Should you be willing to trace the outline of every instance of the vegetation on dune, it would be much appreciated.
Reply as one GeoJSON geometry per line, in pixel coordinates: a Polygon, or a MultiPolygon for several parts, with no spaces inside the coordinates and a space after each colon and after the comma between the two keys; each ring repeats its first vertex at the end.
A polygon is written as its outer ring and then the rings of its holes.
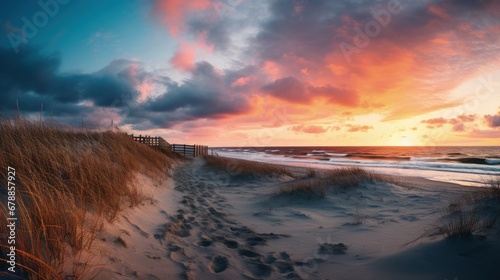
{"type": "Polygon", "coordinates": [[[274,194],[274,196],[289,195],[300,195],[308,197],[325,197],[328,189],[330,188],[345,189],[356,187],[368,181],[374,181],[390,183],[406,186],[406,184],[400,181],[395,177],[372,173],[357,167],[346,167],[324,172],[323,174],[319,174],[312,169],[307,172],[306,176],[293,181],[282,184],[274,194]]]}
{"type": "Polygon", "coordinates": [[[231,177],[244,176],[262,177],[266,176],[281,175],[293,176],[293,174],[283,167],[278,165],[257,162],[244,160],[227,158],[223,157],[205,156],[206,164],[219,170],[227,172],[231,177]]]}
{"type": "MultiPolygon", "coordinates": [[[[150,176],[157,184],[168,177],[173,155],[168,149],[161,150],[134,142],[132,138],[121,132],[89,130],[64,127],[26,119],[0,120],[0,165],[3,170],[0,174],[0,218],[5,221],[8,216],[7,199],[7,170],[9,166],[15,169],[15,197],[17,222],[16,233],[16,261],[18,268],[23,267],[24,276],[34,279],[58,279],[65,275],[71,274],[78,278],[84,273],[85,265],[75,266],[72,272],[62,271],[65,263],[87,262],[79,259],[84,251],[90,248],[105,218],[111,222],[124,207],[133,207],[151,200],[140,191],[134,184],[138,172],[150,176]]],[[[10,248],[2,244],[1,256],[3,266],[10,248]]],[[[7,227],[0,227],[0,235],[5,236],[9,234],[7,227]]]]}
{"type": "Polygon", "coordinates": [[[500,217],[500,175],[486,180],[483,188],[478,188],[476,191],[462,195],[450,203],[436,224],[425,230],[424,233],[414,240],[410,241],[406,245],[414,243],[424,238],[439,235],[444,236],[449,239],[466,238],[476,235],[485,235],[490,230],[498,226],[498,221],[500,217]]]}

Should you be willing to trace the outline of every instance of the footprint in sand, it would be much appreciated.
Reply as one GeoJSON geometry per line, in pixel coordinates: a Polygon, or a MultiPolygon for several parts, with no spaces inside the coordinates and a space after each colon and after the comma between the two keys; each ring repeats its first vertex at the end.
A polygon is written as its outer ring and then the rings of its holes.
{"type": "Polygon", "coordinates": [[[246,241],[247,245],[251,246],[262,245],[266,244],[266,239],[263,238],[258,236],[254,236],[256,237],[250,237],[246,239],[246,241]]]}
{"type": "Polygon", "coordinates": [[[240,255],[248,257],[260,257],[260,254],[254,251],[249,250],[245,249],[239,249],[238,252],[240,255]]]}
{"type": "Polygon", "coordinates": [[[239,246],[237,241],[231,240],[226,239],[226,240],[223,241],[223,244],[227,247],[231,249],[235,249],[239,246]]]}
{"type": "Polygon", "coordinates": [[[210,266],[211,271],[215,273],[219,273],[223,271],[227,268],[229,263],[226,257],[222,256],[216,256],[212,258],[210,266]]]}
{"type": "Polygon", "coordinates": [[[252,259],[250,265],[249,263],[252,272],[255,276],[260,277],[269,277],[273,270],[270,266],[265,264],[259,259],[252,259]]]}
{"type": "Polygon", "coordinates": [[[209,240],[205,240],[207,239],[203,240],[202,240],[198,242],[198,246],[207,247],[213,244],[213,241],[209,240]]]}

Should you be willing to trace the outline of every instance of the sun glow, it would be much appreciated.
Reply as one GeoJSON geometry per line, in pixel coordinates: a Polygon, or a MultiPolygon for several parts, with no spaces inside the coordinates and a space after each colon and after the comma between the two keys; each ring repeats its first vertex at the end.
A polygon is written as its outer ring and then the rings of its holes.
{"type": "Polygon", "coordinates": [[[400,146],[412,146],[413,144],[412,140],[410,138],[406,137],[401,137],[399,142],[400,146]]]}

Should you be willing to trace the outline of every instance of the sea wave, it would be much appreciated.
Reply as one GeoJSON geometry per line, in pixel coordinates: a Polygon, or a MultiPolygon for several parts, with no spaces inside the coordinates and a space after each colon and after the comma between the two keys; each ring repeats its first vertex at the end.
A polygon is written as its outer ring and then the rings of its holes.
{"type": "Polygon", "coordinates": [[[500,165],[500,159],[491,159],[485,158],[471,157],[467,157],[465,158],[447,158],[444,160],[450,161],[454,161],[466,164],[471,164],[490,165],[500,165]]]}
{"type": "Polygon", "coordinates": [[[500,159],[486,159],[486,163],[487,163],[491,165],[499,165],[500,163],[500,159]]]}
{"type": "Polygon", "coordinates": [[[326,152],[325,155],[335,157],[344,157],[349,156],[349,154],[343,153],[330,153],[326,152]]]}

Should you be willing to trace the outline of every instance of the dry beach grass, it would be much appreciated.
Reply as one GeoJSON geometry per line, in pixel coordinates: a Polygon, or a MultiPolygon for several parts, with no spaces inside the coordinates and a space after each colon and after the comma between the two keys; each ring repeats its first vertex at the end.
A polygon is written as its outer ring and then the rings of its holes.
{"type": "Polygon", "coordinates": [[[475,192],[464,193],[449,203],[444,212],[435,225],[433,225],[427,229],[417,238],[405,244],[410,245],[424,238],[440,235],[444,236],[449,239],[457,239],[473,237],[475,235],[483,236],[487,235],[488,231],[494,228],[500,216],[500,176],[494,176],[485,180],[483,188],[478,188],[475,192]]]}
{"type": "Polygon", "coordinates": [[[355,167],[346,167],[324,172],[320,174],[312,169],[309,170],[305,176],[296,180],[285,183],[273,194],[274,196],[289,195],[304,195],[308,197],[325,197],[328,188],[334,188],[347,189],[359,186],[361,184],[367,181],[373,181],[391,183],[398,185],[405,186],[410,185],[395,177],[384,175],[371,173],[361,168],[355,167]]]}
{"type": "MultiPolygon", "coordinates": [[[[83,251],[91,247],[104,218],[111,222],[124,207],[133,207],[151,200],[134,186],[135,174],[139,172],[150,176],[157,182],[167,178],[172,162],[169,151],[156,149],[134,142],[132,138],[121,132],[102,131],[77,129],[53,125],[27,119],[1,120],[0,125],[1,156],[0,165],[3,169],[0,175],[1,219],[5,221],[7,217],[7,166],[15,168],[17,226],[16,231],[16,264],[24,269],[24,276],[33,279],[59,279],[65,270],[65,275],[72,275],[77,278],[83,274],[86,262],[83,251]],[[67,263],[77,264],[68,273],[67,263]]],[[[1,259],[5,259],[9,248],[2,243],[1,259]]],[[[8,227],[0,227],[0,235],[7,236],[8,227]]]]}

